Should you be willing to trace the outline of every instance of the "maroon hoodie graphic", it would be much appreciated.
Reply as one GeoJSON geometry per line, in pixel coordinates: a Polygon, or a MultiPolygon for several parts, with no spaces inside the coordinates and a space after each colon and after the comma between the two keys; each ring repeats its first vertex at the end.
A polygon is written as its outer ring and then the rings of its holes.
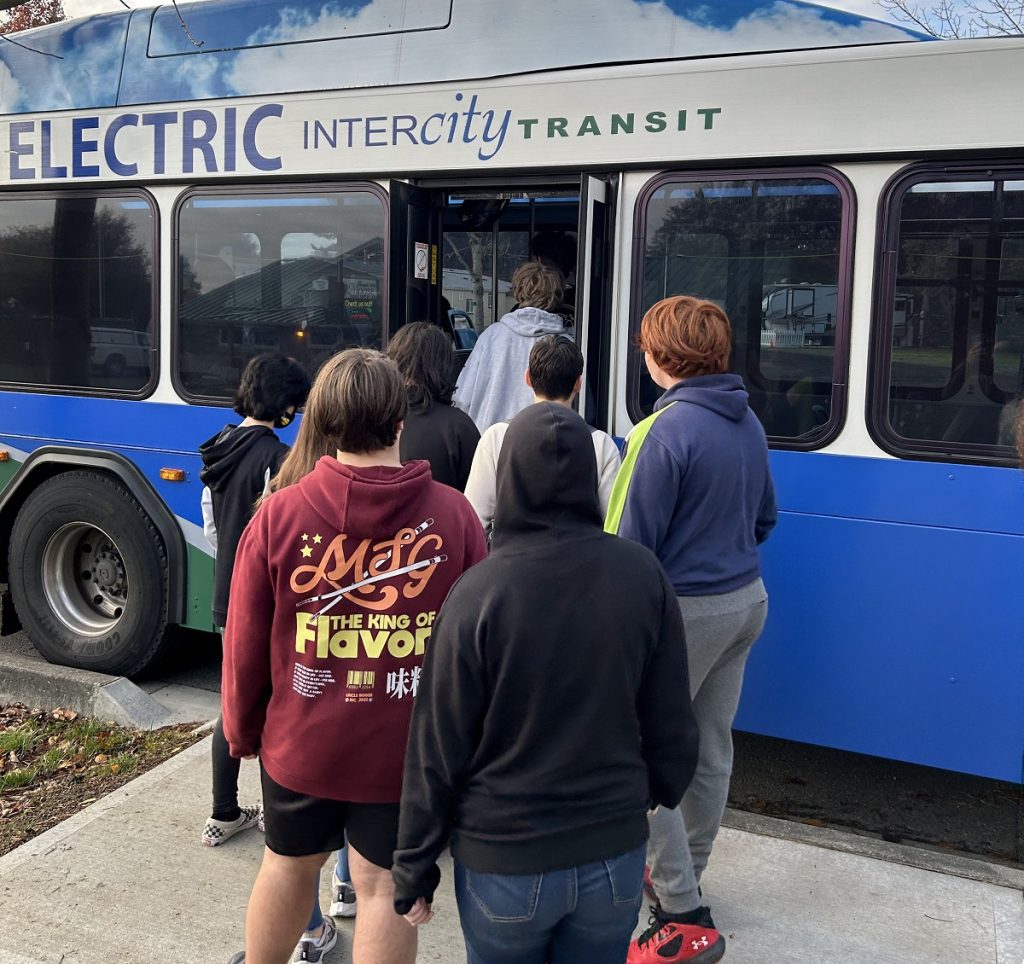
{"type": "Polygon", "coordinates": [[[432,481],[428,463],[419,460],[399,467],[353,468],[326,456],[297,484],[274,494],[263,504],[241,537],[231,585],[231,607],[225,632],[222,689],[224,731],[234,757],[257,753],[272,780],[297,792],[328,799],[385,803],[399,801],[409,720],[434,619],[455,580],[486,554],[483,532],[475,513],[460,492],[432,481]]]}

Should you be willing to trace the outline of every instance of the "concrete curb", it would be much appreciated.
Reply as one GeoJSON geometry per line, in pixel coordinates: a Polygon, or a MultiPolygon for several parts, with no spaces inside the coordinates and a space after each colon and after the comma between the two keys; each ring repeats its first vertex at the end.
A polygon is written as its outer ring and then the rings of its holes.
{"type": "Polygon", "coordinates": [[[743,831],[871,858],[914,868],[977,881],[1024,892],[1024,870],[978,858],[930,849],[924,845],[914,845],[891,843],[877,838],[826,827],[817,827],[803,823],[730,809],[726,811],[722,826],[743,831]]]}
{"type": "Polygon", "coordinates": [[[59,845],[66,839],[123,803],[145,792],[154,785],[162,782],[198,758],[209,757],[211,737],[194,744],[38,836],[0,857],[0,879],[25,862],[47,853],[59,845]]]}
{"type": "Polygon", "coordinates": [[[139,729],[154,729],[171,722],[171,713],[167,708],[128,679],[49,663],[13,653],[1,653],[0,658],[0,703],[20,702],[33,707],[41,707],[49,710],[59,707],[68,708],[84,715],[139,729]]]}

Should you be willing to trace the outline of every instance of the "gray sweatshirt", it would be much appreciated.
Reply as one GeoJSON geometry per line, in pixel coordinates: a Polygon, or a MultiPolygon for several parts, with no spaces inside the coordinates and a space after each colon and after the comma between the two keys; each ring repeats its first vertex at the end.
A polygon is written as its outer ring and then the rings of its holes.
{"type": "Polygon", "coordinates": [[[562,317],[538,308],[526,307],[508,313],[482,333],[459,378],[453,400],[456,406],[469,414],[481,433],[494,423],[509,420],[534,401],[533,390],[524,382],[530,353],[536,339],[548,334],[563,334],[571,338],[571,331],[566,329],[562,317]]]}

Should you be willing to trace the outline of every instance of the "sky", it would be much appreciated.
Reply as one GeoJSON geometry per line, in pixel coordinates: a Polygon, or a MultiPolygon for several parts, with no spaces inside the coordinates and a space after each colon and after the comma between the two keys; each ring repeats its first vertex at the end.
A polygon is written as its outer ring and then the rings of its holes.
{"type": "MultiPolygon", "coordinates": [[[[119,0],[64,0],[64,7],[68,18],[77,17],[92,13],[123,8],[119,0]]],[[[837,0],[837,2],[822,3],[822,5],[884,20],[891,20],[874,0],[837,0]]],[[[125,0],[130,6],[148,7],[156,5],[160,0],[125,0]]]]}

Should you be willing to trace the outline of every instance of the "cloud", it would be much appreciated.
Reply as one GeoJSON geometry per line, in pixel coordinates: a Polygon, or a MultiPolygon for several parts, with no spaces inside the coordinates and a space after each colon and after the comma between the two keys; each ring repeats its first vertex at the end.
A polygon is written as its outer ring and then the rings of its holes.
{"type": "Polygon", "coordinates": [[[13,112],[73,109],[107,104],[112,102],[117,87],[111,83],[110,64],[119,64],[124,48],[126,25],[122,19],[106,17],[101,20],[74,22],[62,32],[55,34],[61,28],[45,27],[35,28],[40,33],[48,31],[46,48],[60,52],[61,60],[15,49],[4,52],[11,58],[21,82],[20,87],[5,64],[0,75],[3,110],[13,112]],[[59,46],[49,43],[55,39],[59,46]]]}
{"type": "MultiPolygon", "coordinates": [[[[196,57],[185,44],[177,20],[164,7],[154,20],[153,50],[182,53],[131,78],[140,99],[153,101],[338,88],[366,87],[489,76],[591,63],[674,58],[802,47],[818,47],[903,40],[909,35],[898,25],[856,18],[858,14],[877,17],[882,13],[873,0],[846,0],[829,8],[790,0],[735,2],[718,8],[697,0],[592,0],[578,4],[570,25],[554,21],[559,7],[548,0],[518,0],[500,20],[500,45],[484,41],[495,36],[495,3],[478,0],[458,0],[451,26],[437,31],[447,20],[449,0],[347,0],[287,3],[203,10],[204,0],[189,5],[193,29],[210,42],[206,53],[196,57]],[[328,43],[302,43],[320,38],[328,43]],[[350,45],[346,37],[360,37],[350,45]]],[[[115,5],[119,0],[65,0],[69,13],[115,5]]]]}
{"type": "Polygon", "coordinates": [[[879,4],[876,0],[835,0],[826,6],[866,17],[871,17],[889,22],[894,22],[890,15],[879,4]]]}
{"type": "MultiPolygon", "coordinates": [[[[230,89],[241,94],[328,86],[361,87],[485,76],[594,62],[668,58],[750,51],[896,41],[908,38],[898,25],[835,16],[826,9],[787,0],[750,4],[748,15],[718,24],[703,5],[694,2],[683,17],[678,1],[671,7],[663,0],[591,0],[572,21],[570,44],[565,31],[553,25],[551,0],[517,0],[513,14],[501,22],[501,48],[480,40],[494,34],[494,6],[476,2],[458,3],[452,25],[441,34],[431,31],[360,38],[358,64],[346,59],[344,41],[320,46],[294,45],[293,41],[368,33],[401,23],[406,10],[376,1],[357,9],[281,7],[276,24],[259,28],[247,39],[249,44],[281,44],[275,49],[241,50],[222,76],[230,89]]],[[[416,16],[426,17],[435,0],[422,4],[416,16]]]]}
{"type": "Polygon", "coordinates": [[[6,64],[0,61],[0,110],[11,113],[22,100],[22,89],[6,64]]]}

